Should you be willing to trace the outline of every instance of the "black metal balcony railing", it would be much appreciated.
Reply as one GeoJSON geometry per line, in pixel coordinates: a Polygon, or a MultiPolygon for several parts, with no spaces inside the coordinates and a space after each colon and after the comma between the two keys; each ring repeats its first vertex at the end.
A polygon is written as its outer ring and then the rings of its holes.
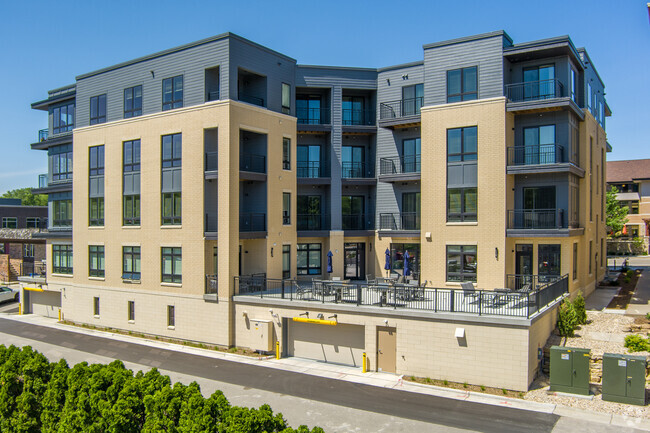
{"type": "Polygon", "coordinates": [[[385,158],[380,158],[380,174],[383,175],[404,174],[411,173],[419,173],[421,170],[421,158],[419,154],[415,156],[385,158]]]}
{"type": "Polygon", "coordinates": [[[380,230],[420,230],[421,217],[419,213],[415,212],[403,212],[401,213],[380,213],[380,230]]]}
{"type": "Polygon", "coordinates": [[[423,97],[416,97],[418,98],[405,99],[380,103],[380,119],[383,120],[399,118],[409,116],[420,115],[420,110],[423,105],[423,97]]]}
{"type": "Polygon", "coordinates": [[[511,166],[533,165],[546,164],[553,164],[565,162],[564,151],[564,147],[556,144],[542,144],[544,145],[518,146],[508,148],[508,165],[511,166]]]}
{"type": "Polygon", "coordinates": [[[246,213],[240,213],[240,232],[266,231],[266,213],[258,213],[248,212],[246,213]]]}
{"type": "Polygon", "coordinates": [[[297,122],[298,124],[313,125],[330,124],[330,110],[327,108],[299,108],[296,110],[297,122]]]}
{"type": "Polygon", "coordinates": [[[256,96],[239,93],[239,101],[240,101],[252,104],[259,106],[264,107],[264,99],[256,96]]]}
{"type": "Polygon", "coordinates": [[[324,163],[319,161],[297,161],[297,178],[313,178],[328,177],[328,174],[324,167],[324,163]]]}
{"type": "Polygon", "coordinates": [[[214,214],[210,213],[206,213],[205,216],[205,232],[217,232],[218,230],[218,217],[216,213],[216,211],[214,214]]]}
{"type": "Polygon", "coordinates": [[[330,226],[330,219],[329,214],[297,214],[297,231],[314,230],[329,230],[330,226]]]}
{"type": "Polygon", "coordinates": [[[240,153],[240,170],[245,171],[259,173],[266,173],[265,155],[261,155],[246,153],[240,153]]]}
{"type": "Polygon", "coordinates": [[[376,124],[376,120],[375,110],[345,109],[342,109],[342,124],[348,126],[372,126],[376,124]]]}
{"type": "Polygon", "coordinates": [[[374,227],[373,217],[369,215],[365,214],[342,214],[342,226],[343,230],[372,230],[374,227]]]}
{"type": "Polygon", "coordinates": [[[553,229],[566,228],[564,221],[564,209],[537,209],[533,210],[523,209],[519,209],[515,210],[508,210],[508,229],[553,229]]]}
{"type": "Polygon", "coordinates": [[[218,169],[218,152],[206,152],[205,155],[205,171],[214,171],[218,169]]]}
{"type": "Polygon", "coordinates": [[[38,141],[40,142],[44,141],[48,139],[49,133],[48,129],[42,129],[38,131],[38,141]]]}
{"type": "Polygon", "coordinates": [[[205,292],[205,294],[217,294],[218,292],[217,275],[206,275],[205,292]]]}
{"type": "Polygon", "coordinates": [[[69,229],[72,225],[72,219],[54,219],[53,222],[53,229],[69,229]]]}
{"type": "Polygon", "coordinates": [[[220,94],[219,90],[215,90],[217,91],[211,91],[207,93],[207,101],[214,101],[219,100],[220,94]]]}
{"type": "Polygon", "coordinates": [[[505,86],[506,95],[509,100],[513,102],[534,101],[563,97],[565,96],[564,85],[557,79],[550,79],[546,80],[534,81],[509,84],[505,86]]]}
{"type": "Polygon", "coordinates": [[[374,178],[374,173],[373,166],[364,162],[343,162],[341,166],[342,171],[340,176],[343,178],[374,178]]]}
{"type": "Polygon", "coordinates": [[[46,188],[48,185],[48,174],[40,174],[38,178],[38,188],[46,188]]]}
{"type": "Polygon", "coordinates": [[[540,276],[534,280],[539,284],[520,284],[518,288],[508,287],[513,291],[481,290],[466,291],[462,289],[440,288],[413,285],[393,284],[375,284],[366,282],[348,283],[337,281],[315,281],[309,282],[286,279],[269,279],[263,274],[234,277],[234,296],[247,296],[288,301],[354,305],[358,307],[367,306],[405,310],[423,310],[433,312],[456,312],[469,314],[502,316],[530,318],[544,308],[557,302],[568,292],[568,275],[558,276],[540,276]]]}

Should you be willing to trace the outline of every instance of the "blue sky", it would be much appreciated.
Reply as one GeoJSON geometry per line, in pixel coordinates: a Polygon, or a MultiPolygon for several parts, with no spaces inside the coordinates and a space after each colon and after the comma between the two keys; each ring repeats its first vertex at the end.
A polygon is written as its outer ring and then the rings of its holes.
{"type": "Polygon", "coordinates": [[[609,160],[650,158],[650,24],[645,0],[497,1],[382,1],[245,1],[158,0],[154,1],[22,1],[1,0],[0,39],[3,43],[0,72],[5,102],[0,105],[0,116],[3,133],[1,141],[3,160],[0,166],[0,192],[24,186],[36,186],[38,174],[47,172],[46,152],[30,150],[29,144],[37,140],[37,131],[47,126],[47,114],[30,108],[30,103],[47,98],[47,90],[73,83],[75,76],[120,62],[224,32],[230,31],[292,57],[302,64],[372,67],[380,67],[423,59],[422,44],[501,29],[506,30],[516,43],[568,34],[577,47],[585,46],[606,86],[606,97],[613,112],[607,123],[608,139],[615,149],[608,156],[609,160]]]}

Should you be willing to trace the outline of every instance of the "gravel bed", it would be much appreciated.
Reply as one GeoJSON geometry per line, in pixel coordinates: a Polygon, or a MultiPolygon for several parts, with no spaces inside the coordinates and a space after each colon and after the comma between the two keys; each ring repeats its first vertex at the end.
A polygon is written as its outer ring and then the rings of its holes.
{"type": "MultiPolygon", "coordinates": [[[[591,349],[592,356],[601,357],[603,353],[610,353],[629,354],[628,350],[623,345],[624,337],[629,334],[630,325],[634,324],[634,317],[617,314],[587,311],[588,323],[577,329],[574,337],[565,339],[552,333],[546,346],[563,345],[571,347],[591,349]]],[[[600,392],[600,385],[592,386],[592,390],[595,394],[592,400],[563,396],[548,395],[549,379],[543,374],[533,384],[530,391],[524,395],[524,399],[538,402],[547,403],[610,414],[622,415],[646,418],[650,418],[650,406],[637,406],[604,401],[600,392]]],[[[634,355],[640,355],[649,356],[650,352],[634,352],[634,355]]],[[[650,390],[646,389],[646,400],[650,402],[650,390]]]]}

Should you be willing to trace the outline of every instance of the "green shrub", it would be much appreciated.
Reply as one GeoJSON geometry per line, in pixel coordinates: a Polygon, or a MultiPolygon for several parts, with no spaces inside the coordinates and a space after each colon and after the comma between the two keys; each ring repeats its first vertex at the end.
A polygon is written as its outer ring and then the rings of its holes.
{"type": "Polygon", "coordinates": [[[578,325],[587,324],[587,317],[585,305],[585,301],[582,295],[582,292],[579,292],[573,302],[573,306],[576,313],[577,323],[578,325]]]}
{"type": "Polygon", "coordinates": [[[635,271],[631,269],[628,269],[626,273],[626,276],[631,278],[635,275],[635,271]]]}
{"type": "Polygon", "coordinates": [[[641,336],[636,334],[626,336],[624,346],[630,350],[630,352],[648,351],[650,347],[650,342],[645,338],[641,336]]]}
{"type": "Polygon", "coordinates": [[[624,283],[629,284],[631,281],[631,277],[627,275],[624,278],[624,283]]]}
{"type": "Polygon", "coordinates": [[[650,312],[645,314],[647,315],[645,316],[646,320],[650,320],[650,312]]]}
{"type": "Polygon", "coordinates": [[[561,304],[558,311],[557,327],[560,335],[566,337],[574,337],[574,330],[577,325],[577,317],[575,309],[572,303],[565,298],[561,304]]]}

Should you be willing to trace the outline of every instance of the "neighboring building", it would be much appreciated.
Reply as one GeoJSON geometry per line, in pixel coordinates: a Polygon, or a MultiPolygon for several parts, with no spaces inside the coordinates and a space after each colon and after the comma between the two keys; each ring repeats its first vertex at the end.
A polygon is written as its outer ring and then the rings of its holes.
{"type": "Polygon", "coordinates": [[[611,114],[604,98],[604,85],[584,49],[576,49],[567,36],[515,45],[503,30],[424,46],[423,61],[377,69],[297,65],[294,59],[228,33],[78,76],[74,85],[51,91],[48,98],[32,106],[50,113],[49,131],[33,148],[47,150],[50,161],[47,186],[50,208],[47,285],[26,287],[25,311],[35,311],[48,301],[51,315],[60,307],[67,320],[183,339],[269,350],[277,339],[284,354],[358,366],[365,351],[370,369],[526,390],[538,366],[537,354],[555,325],[555,299],[565,291],[590,293],[604,273],[604,213],[605,117],[611,114]],[[324,286],[311,278],[361,281],[386,275],[386,263],[399,276],[407,266],[416,280],[428,286],[418,291],[363,285],[324,286]],[[496,297],[494,288],[520,289],[514,294],[496,297]]]}
{"type": "MultiPolygon", "coordinates": [[[[618,189],[617,199],[628,208],[627,222],[623,231],[622,241],[639,237],[643,239],[645,252],[648,250],[650,231],[650,159],[640,159],[637,160],[607,161],[607,180],[608,188],[614,186],[618,189]]],[[[629,242],[616,242],[610,243],[610,253],[631,252],[629,242]]]]}
{"type": "Polygon", "coordinates": [[[45,274],[44,262],[45,258],[45,239],[37,237],[46,231],[48,211],[45,206],[21,206],[21,199],[12,199],[0,198],[0,282],[14,281],[21,276],[40,274],[45,274]]]}

